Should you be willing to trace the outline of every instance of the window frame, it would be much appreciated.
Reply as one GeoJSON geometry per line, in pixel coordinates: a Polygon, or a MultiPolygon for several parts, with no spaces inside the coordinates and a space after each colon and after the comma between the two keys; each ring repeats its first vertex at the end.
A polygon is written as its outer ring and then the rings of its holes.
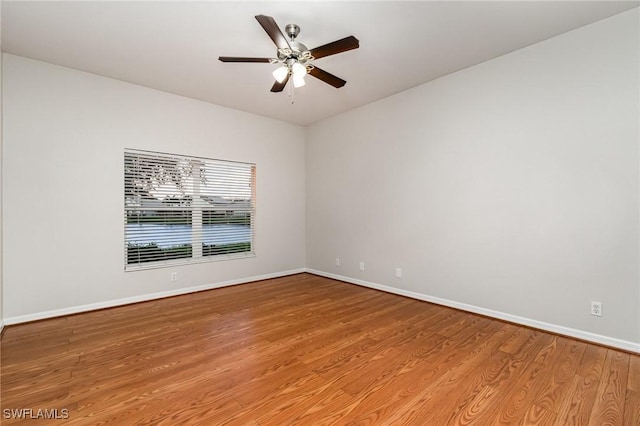
{"type": "MultiPolygon", "coordinates": [[[[256,177],[256,164],[252,163],[217,159],[154,151],[124,148],[124,266],[125,272],[154,269],[199,263],[222,261],[255,257],[256,177]],[[135,237],[135,231],[130,231],[129,225],[146,223],[139,218],[146,212],[155,212],[159,220],[163,215],[159,212],[168,211],[167,218],[173,212],[190,212],[184,217],[189,217],[190,234],[187,246],[189,256],[171,259],[143,260],[139,257],[138,261],[130,263],[131,249],[130,241],[135,237]],[[191,185],[180,185],[180,190],[186,200],[185,205],[169,205],[162,207],[145,207],[141,201],[140,190],[140,179],[136,180],[142,173],[140,169],[145,168],[136,162],[142,159],[148,161],[147,167],[155,161],[165,161],[187,162],[190,168],[191,185]],[[205,238],[214,236],[216,231],[204,229],[204,212],[224,212],[226,217],[231,213],[234,222],[247,220],[249,228],[249,250],[243,250],[245,242],[225,243],[234,247],[227,247],[227,250],[242,250],[211,254],[217,245],[205,243],[205,238]],[[202,185],[206,185],[207,174],[211,174],[215,178],[219,177],[224,169],[241,174],[241,178],[236,178],[213,180],[212,185],[229,194],[233,192],[233,185],[248,183],[250,189],[241,191],[250,198],[226,198],[201,189],[202,185]],[[231,204],[216,207],[215,200],[225,201],[231,204]],[[141,212],[137,215],[137,221],[131,221],[132,212],[141,212]],[[137,163],[138,170],[130,166],[137,163]],[[227,188],[223,181],[231,182],[227,188]],[[198,172],[198,178],[192,178],[198,172]]],[[[176,236],[171,232],[165,232],[162,236],[176,236]]],[[[139,255],[143,242],[136,245],[139,255]]],[[[167,226],[169,222],[158,220],[158,223],[167,226]]],[[[210,226],[213,213],[208,213],[210,226]]],[[[180,246],[168,246],[169,251],[180,246]]],[[[159,246],[156,241],[151,244],[159,246]]]]}

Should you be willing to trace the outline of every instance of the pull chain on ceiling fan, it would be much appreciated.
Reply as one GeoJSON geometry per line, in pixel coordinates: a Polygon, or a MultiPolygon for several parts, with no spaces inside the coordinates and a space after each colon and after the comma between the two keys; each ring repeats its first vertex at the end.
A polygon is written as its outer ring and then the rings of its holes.
{"type": "Polygon", "coordinates": [[[277,47],[277,58],[228,57],[220,55],[219,60],[223,62],[236,62],[281,64],[272,74],[276,80],[270,92],[281,92],[289,80],[293,79],[293,87],[297,88],[305,85],[304,77],[308,74],[337,88],[344,86],[346,81],[317,67],[312,63],[317,59],[355,49],[359,47],[359,41],[353,35],[309,50],[305,45],[295,40],[300,32],[300,26],[293,24],[289,24],[285,27],[285,31],[289,37],[289,40],[285,37],[272,17],[263,15],[254,16],[277,47]]]}

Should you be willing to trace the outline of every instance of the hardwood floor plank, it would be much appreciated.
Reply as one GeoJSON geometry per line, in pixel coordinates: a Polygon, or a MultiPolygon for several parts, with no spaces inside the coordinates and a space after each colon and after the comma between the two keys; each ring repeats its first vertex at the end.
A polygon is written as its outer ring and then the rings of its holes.
{"type": "MultiPolygon", "coordinates": [[[[307,274],[285,277],[31,323],[7,327],[0,341],[0,409],[69,409],[68,420],[37,420],[37,424],[92,425],[150,424],[157,425],[238,425],[249,426],[374,424],[379,425],[609,424],[640,425],[640,356],[633,355],[436,305],[307,274]]],[[[33,419],[2,418],[2,425],[35,424],[33,419]]]]}
{"type": "Polygon", "coordinates": [[[535,405],[557,414],[563,401],[567,396],[573,378],[580,364],[581,359],[586,347],[585,343],[568,339],[563,339],[567,342],[552,368],[546,388],[540,393],[535,401],[535,405]]]}
{"type": "MultiPolygon", "coordinates": [[[[452,382],[454,374],[463,376],[476,365],[472,362],[478,359],[469,356],[465,342],[457,344],[453,341],[437,334],[433,338],[441,338],[440,347],[446,350],[433,352],[426,358],[426,363],[421,362],[421,357],[414,356],[407,359],[409,366],[417,367],[416,371],[408,370],[404,367],[391,376],[391,380],[383,385],[383,390],[386,386],[392,392],[386,400],[378,400],[370,395],[365,396],[351,412],[343,420],[359,423],[381,422],[385,418],[395,418],[398,412],[406,411],[406,407],[414,406],[417,400],[421,402],[427,400],[440,390],[439,386],[447,382],[452,382]]],[[[490,324],[484,331],[478,330],[477,335],[478,340],[483,342],[480,346],[480,351],[492,352],[498,344],[492,344],[492,340],[485,338],[490,334],[496,332],[495,324],[490,324]]]]}
{"type": "MultiPolygon", "coordinates": [[[[365,367],[361,374],[348,374],[338,377],[341,382],[341,389],[355,398],[366,396],[386,387],[390,389],[396,385],[389,385],[389,383],[401,383],[412,381],[411,374],[413,373],[417,374],[428,367],[423,358],[417,356],[412,352],[401,352],[397,357],[392,360],[385,358],[378,359],[377,362],[373,362],[365,367]]],[[[442,345],[445,344],[445,339],[441,337],[436,337],[431,341],[434,346],[434,353],[444,349],[442,345]]]]}
{"type": "Polygon", "coordinates": [[[624,426],[635,426],[640,425],[640,393],[633,390],[628,389],[626,393],[623,421],[624,426]]]}
{"type": "MultiPolygon", "coordinates": [[[[497,375],[481,387],[474,390],[475,398],[458,407],[456,415],[449,420],[450,424],[461,423],[489,424],[497,421],[508,423],[517,422],[531,405],[540,389],[544,388],[547,382],[541,383],[545,373],[543,365],[535,362],[541,352],[547,350],[550,346],[551,336],[533,330],[527,333],[516,333],[503,345],[499,348],[499,352],[508,354],[507,362],[497,375]]],[[[556,360],[561,354],[554,352],[551,359],[556,360]]]]}
{"type": "Polygon", "coordinates": [[[549,361],[557,352],[560,339],[558,336],[553,335],[549,335],[549,338],[546,343],[540,349],[533,361],[540,364],[547,365],[549,361]]]}
{"type": "Polygon", "coordinates": [[[596,396],[598,382],[586,378],[576,374],[572,379],[565,398],[559,405],[557,417],[561,424],[588,424],[590,416],[590,411],[593,406],[596,396]]]}
{"type": "Polygon", "coordinates": [[[398,411],[385,420],[384,424],[419,424],[422,419],[427,418],[434,424],[452,424],[454,418],[464,409],[486,384],[493,381],[512,359],[509,355],[496,350],[509,334],[509,332],[503,323],[500,328],[488,338],[473,352],[473,356],[465,357],[445,374],[422,389],[411,401],[407,401],[403,409],[398,411]]]}
{"type": "Polygon", "coordinates": [[[564,352],[563,348],[567,343],[563,341],[558,342],[554,335],[552,344],[546,339],[539,339],[540,348],[531,363],[527,363],[523,373],[511,389],[504,401],[497,410],[496,416],[499,420],[499,424],[516,424],[523,418],[525,418],[534,401],[547,387],[550,380],[550,375],[551,371],[545,366],[557,364],[564,352]],[[555,349],[559,348],[561,349],[546,353],[551,346],[555,349]],[[535,361],[543,359],[546,361],[542,363],[535,361]],[[546,354],[542,357],[538,356],[544,352],[546,354]]]}
{"type": "Polygon", "coordinates": [[[615,425],[622,424],[624,415],[626,390],[628,377],[629,359],[628,354],[613,350],[608,350],[603,369],[602,379],[599,383],[596,395],[596,400],[590,418],[589,425],[615,425]]]}
{"type": "Polygon", "coordinates": [[[233,415],[229,420],[237,422],[244,418],[255,418],[259,424],[286,424],[293,418],[298,417],[315,405],[320,400],[332,399],[342,392],[334,384],[317,375],[312,373],[290,382],[273,393],[255,401],[249,406],[233,415]]]}
{"type": "Polygon", "coordinates": [[[579,367],[576,373],[585,379],[597,381],[601,378],[607,352],[606,348],[594,345],[588,345],[585,350],[579,367]]]}
{"type": "Polygon", "coordinates": [[[531,335],[535,334],[535,330],[528,329],[524,328],[518,328],[514,333],[499,349],[503,352],[513,354],[518,350],[529,340],[531,335]]]}
{"type": "Polygon", "coordinates": [[[640,355],[631,355],[630,357],[629,370],[629,374],[627,388],[636,392],[640,392],[640,355]]]}
{"type": "Polygon", "coordinates": [[[541,407],[533,404],[527,412],[525,416],[520,425],[524,426],[545,425],[557,425],[556,420],[556,414],[541,407]]]}
{"type": "Polygon", "coordinates": [[[564,398],[559,406],[557,419],[563,424],[587,424],[589,420],[590,410],[594,403],[607,352],[606,348],[590,345],[586,349],[583,355],[580,365],[564,398]]]}

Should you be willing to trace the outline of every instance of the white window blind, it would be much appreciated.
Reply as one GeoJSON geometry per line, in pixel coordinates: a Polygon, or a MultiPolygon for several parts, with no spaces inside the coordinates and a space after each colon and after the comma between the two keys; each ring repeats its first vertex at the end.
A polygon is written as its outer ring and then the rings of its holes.
{"type": "Polygon", "coordinates": [[[251,256],[253,252],[255,200],[255,164],[226,161],[170,154],[126,149],[124,154],[125,208],[125,270],[142,269],[179,264],[251,256]]]}

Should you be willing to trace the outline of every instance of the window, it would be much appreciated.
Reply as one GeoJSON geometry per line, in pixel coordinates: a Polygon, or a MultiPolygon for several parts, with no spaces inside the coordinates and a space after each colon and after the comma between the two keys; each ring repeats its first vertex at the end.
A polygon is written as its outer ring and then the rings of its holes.
{"type": "Polygon", "coordinates": [[[125,218],[125,271],[188,263],[252,256],[253,252],[255,189],[256,168],[254,164],[218,160],[144,151],[125,150],[124,160],[125,218]]]}

